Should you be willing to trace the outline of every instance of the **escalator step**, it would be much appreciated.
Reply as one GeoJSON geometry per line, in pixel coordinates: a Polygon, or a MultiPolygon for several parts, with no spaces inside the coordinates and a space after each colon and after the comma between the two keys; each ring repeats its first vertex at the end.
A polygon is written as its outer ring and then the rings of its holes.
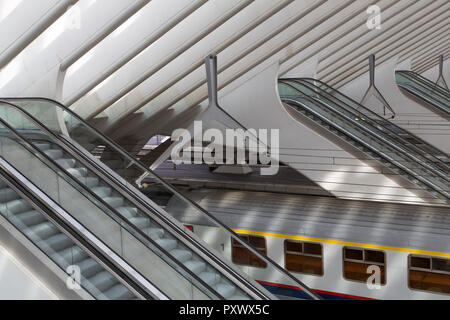
{"type": "Polygon", "coordinates": [[[31,210],[33,211],[29,211],[15,215],[12,219],[15,220],[19,221],[25,225],[30,226],[45,222],[47,220],[46,219],[42,214],[35,210],[31,210]]]}
{"type": "Polygon", "coordinates": [[[63,151],[59,149],[49,149],[44,151],[44,153],[50,157],[50,158],[54,160],[59,159],[63,157],[63,151]]]}
{"type": "Polygon", "coordinates": [[[76,161],[75,159],[60,159],[62,158],[55,160],[55,162],[59,164],[62,168],[66,169],[75,167],[76,161]]]}
{"type": "Polygon", "coordinates": [[[211,272],[203,272],[199,274],[199,278],[200,278],[209,285],[212,286],[220,282],[221,281],[221,277],[217,273],[211,272]]]}
{"type": "Polygon", "coordinates": [[[163,239],[159,239],[155,240],[156,243],[167,251],[170,251],[176,248],[178,244],[176,240],[172,239],[162,238],[163,239]]]}
{"type": "Polygon", "coordinates": [[[117,284],[117,280],[108,272],[104,270],[104,271],[100,272],[87,280],[99,290],[103,292],[104,292],[109,289],[116,284],[117,284]]]}
{"type": "Polygon", "coordinates": [[[149,227],[150,222],[149,218],[143,217],[134,217],[129,219],[130,222],[137,227],[142,230],[143,229],[149,227]]]}
{"type": "Polygon", "coordinates": [[[11,214],[18,214],[23,212],[30,211],[32,208],[26,201],[22,199],[17,199],[19,200],[13,200],[5,203],[1,203],[0,205],[2,212],[8,212],[11,214]]]}
{"type": "Polygon", "coordinates": [[[92,258],[88,258],[77,264],[80,268],[81,273],[85,278],[89,278],[102,271],[103,270],[102,266],[93,259],[92,258]]]}
{"type": "Polygon", "coordinates": [[[114,208],[123,206],[124,202],[124,199],[120,197],[107,197],[102,199],[112,207],[114,208]]]}
{"type": "Polygon", "coordinates": [[[234,293],[235,293],[236,289],[235,287],[229,284],[224,283],[220,283],[212,287],[220,294],[220,295],[226,299],[230,298],[234,293]]]}
{"type": "Polygon", "coordinates": [[[119,283],[104,292],[104,295],[113,300],[128,300],[134,298],[134,295],[123,285],[119,283]]]}
{"type": "Polygon", "coordinates": [[[202,272],[206,269],[206,265],[204,262],[197,260],[190,260],[184,263],[183,263],[187,268],[193,272],[193,273],[198,274],[202,272]]]}
{"type": "Polygon", "coordinates": [[[192,252],[182,249],[176,249],[171,251],[171,255],[175,256],[173,257],[182,263],[192,259],[192,252]]]}
{"type": "Polygon", "coordinates": [[[14,200],[19,199],[19,197],[17,193],[13,190],[9,188],[2,188],[4,189],[0,189],[0,202],[5,203],[3,202],[8,202],[14,200]]]}
{"type": "Polygon", "coordinates": [[[46,240],[47,245],[48,245],[53,249],[56,251],[60,251],[67,248],[72,246],[73,245],[73,241],[64,234],[63,233],[59,233],[47,239],[46,240]]]}
{"type": "Polygon", "coordinates": [[[112,193],[112,189],[109,187],[104,186],[101,186],[97,187],[93,187],[91,190],[95,193],[102,198],[109,197],[112,193]]]}

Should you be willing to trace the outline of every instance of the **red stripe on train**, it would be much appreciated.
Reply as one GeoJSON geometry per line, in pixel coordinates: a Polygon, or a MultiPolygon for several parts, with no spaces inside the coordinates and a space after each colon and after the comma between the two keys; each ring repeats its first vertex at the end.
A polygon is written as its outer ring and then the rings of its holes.
{"type": "MultiPolygon", "coordinates": [[[[342,297],[355,299],[362,300],[377,300],[375,299],[366,297],[351,295],[340,293],[327,291],[316,289],[312,289],[314,292],[324,294],[332,295],[342,297]]],[[[276,283],[258,280],[256,281],[259,283],[274,286],[292,289],[298,290],[302,291],[302,289],[298,287],[290,285],[276,283]]]]}

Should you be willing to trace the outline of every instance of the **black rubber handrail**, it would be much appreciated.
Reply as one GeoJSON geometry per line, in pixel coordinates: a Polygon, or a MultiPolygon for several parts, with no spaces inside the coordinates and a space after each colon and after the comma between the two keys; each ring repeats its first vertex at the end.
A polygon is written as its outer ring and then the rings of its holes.
{"type": "MultiPolygon", "coordinates": [[[[243,240],[230,228],[208,212],[199,205],[178,191],[170,184],[165,181],[154,172],[134,157],[112,140],[96,129],[71,110],[62,104],[52,99],[37,97],[18,98],[16,97],[5,97],[0,100],[23,101],[34,101],[38,100],[45,101],[55,104],[82,123],[90,130],[112,145],[115,149],[132,163],[136,165],[148,175],[152,175],[155,180],[188,204],[192,206],[206,216],[216,224],[229,233],[235,241],[239,243],[263,261],[271,265],[278,271],[290,279],[311,298],[315,300],[320,300],[321,298],[313,291],[298,279],[288,272],[269,257],[262,254],[255,248],[251,245],[243,240]]],[[[128,188],[125,184],[123,188],[128,188]]],[[[110,175],[107,171],[106,175],[110,175]]]]}
{"type": "MultiPolygon", "coordinates": [[[[369,109],[361,105],[358,105],[363,109],[368,111],[370,115],[375,117],[382,122],[385,129],[391,133],[387,135],[387,138],[391,138],[404,148],[415,153],[425,161],[424,164],[431,170],[445,180],[449,181],[448,173],[450,172],[450,167],[445,162],[431,154],[427,153],[434,159],[431,164],[438,163],[442,167],[445,172],[441,173],[436,172],[436,170],[441,170],[441,168],[434,168],[430,165],[428,165],[428,158],[421,156],[425,151],[418,147],[410,144],[403,138],[390,129],[387,125],[392,125],[399,129],[398,127],[369,109]]],[[[309,82],[314,80],[306,78],[307,79],[302,79],[288,80],[305,86],[312,91],[316,90],[320,90],[322,93],[317,93],[320,97],[324,97],[328,101],[339,107],[343,107],[348,112],[360,118],[364,118],[367,123],[376,128],[377,123],[375,120],[349,105],[337,97],[329,93],[317,86],[309,82]],[[324,96],[330,96],[340,102],[338,103],[329,99],[324,96]]],[[[336,89],[330,88],[339,95],[341,95],[336,89]]],[[[416,139],[422,143],[427,143],[420,139],[416,139]]],[[[411,134],[405,130],[401,129],[404,133],[411,134]]],[[[445,157],[447,155],[438,149],[445,157]]],[[[287,81],[283,79],[279,81],[287,81]]],[[[384,131],[382,135],[385,135],[384,131]]]]}
{"type": "MultiPolygon", "coordinates": [[[[25,137],[2,119],[0,117],[0,123],[17,136],[27,150],[33,154],[43,158],[56,168],[59,174],[61,174],[66,177],[66,180],[69,180],[71,185],[77,190],[80,188],[89,195],[88,200],[92,201],[91,198],[98,202],[116,217],[120,220],[113,219],[121,225],[126,224],[129,232],[134,235],[137,234],[146,241],[142,244],[148,246],[144,243],[147,242],[159,252],[158,256],[163,256],[168,258],[174,264],[184,272],[183,276],[189,275],[189,276],[213,295],[220,299],[225,299],[213,289],[205,282],[194,273],[177,260],[169,253],[141,230],[139,229],[120,213],[112,207],[96,194],[69,173],[55,161],[44,153],[25,137]]],[[[15,105],[5,101],[0,101],[0,103],[6,104],[17,109],[24,114],[27,112],[15,105]]],[[[164,259],[163,259],[171,268],[175,268],[164,259]]],[[[138,241],[143,242],[142,240],[136,237],[138,241]]],[[[32,119],[34,117],[28,116],[32,119]]],[[[105,209],[99,208],[103,211],[105,209]]]]}
{"type": "MultiPolygon", "coordinates": [[[[174,238],[180,239],[177,236],[187,240],[191,246],[189,248],[193,251],[198,250],[204,254],[209,259],[213,261],[227,272],[235,277],[239,282],[243,284],[256,295],[262,298],[267,298],[267,296],[260,293],[258,289],[249,281],[227,265],[219,258],[213,254],[205,247],[196,241],[191,237],[191,233],[186,233],[184,228],[180,228],[178,225],[174,224],[163,215],[158,212],[157,208],[152,207],[146,202],[141,201],[139,196],[127,186],[125,192],[120,192],[124,185],[116,178],[106,173],[106,171],[94,161],[90,158],[85,156],[70,140],[66,139],[62,136],[58,136],[25,110],[19,106],[8,103],[12,107],[16,108],[18,112],[22,113],[26,117],[33,122],[44,132],[60,143],[60,147],[67,152],[79,162],[90,170],[96,173],[101,172],[103,176],[102,179],[107,178],[109,182],[114,184],[113,188],[123,196],[143,211],[149,218],[153,219],[149,212],[155,215],[165,223],[165,229],[167,232],[167,225],[178,235],[174,238]],[[131,193],[132,197],[129,197],[131,193]]],[[[231,281],[238,287],[235,282],[231,281]]],[[[173,235],[173,232],[168,232],[173,235]]]]}
{"type": "MultiPolygon", "coordinates": [[[[356,139],[366,147],[373,150],[380,155],[384,155],[383,157],[390,162],[401,168],[403,170],[429,187],[440,194],[448,201],[449,197],[447,192],[427,179],[408,168],[396,160],[393,159],[384,152],[376,149],[368,143],[364,142],[360,139],[356,139]]],[[[333,123],[307,106],[300,102],[293,99],[282,98],[282,100],[290,100],[299,104],[313,114],[331,125],[332,126],[336,126],[333,123]]],[[[356,126],[364,131],[367,131],[367,128],[366,128],[356,121],[350,118],[346,117],[342,115],[336,110],[331,110],[328,106],[327,109],[331,111],[339,118],[343,118],[345,121],[350,122],[356,126]]],[[[310,102],[316,105],[319,102],[313,99],[307,95],[303,93],[298,89],[288,83],[282,83],[285,85],[290,87],[299,93],[310,102]]],[[[383,144],[384,140],[377,137],[378,136],[371,135],[372,138],[374,138],[383,144]]],[[[340,131],[345,131],[341,127],[340,131]]],[[[349,135],[354,136],[353,133],[349,135]]],[[[421,165],[420,163],[417,164],[421,165]]]]}
{"type": "MultiPolygon", "coordinates": [[[[363,105],[360,104],[351,98],[347,96],[344,97],[358,106],[358,107],[384,123],[395,128],[395,129],[404,133],[411,136],[420,143],[426,145],[430,144],[419,137],[411,133],[405,129],[399,126],[394,123],[387,120],[363,105]]],[[[299,79],[293,78],[294,79],[286,78],[286,80],[303,81],[312,82],[316,82],[330,90],[340,96],[345,96],[337,90],[325,83],[319,80],[311,78],[303,78],[299,79]]],[[[431,154],[429,155],[437,160],[436,161],[445,165],[446,168],[448,165],[440,159],[431,154]]],[[[446,153],[440,150],[433,146],[429,146],[438,151],[442,156],[449,157],[446,153]]],[[[399,136],[400,139],[404,139],[388,127],[384,126],[383,127],[394,135],[399,136]]],[[[357,110],[353,106],[348,106],[352,109],[357,110]]],[[[315,86],[322,90],[320,91],[325,91],[316,85],[312,84],[315,86]]],[[[339,101],[343,101],[342,100],[336,97],[339,101]]],[[[343,102],[344,105],[349,105],[343,102]]],[[[284,80],[283,78],[279,80],[284,80]]],[[[366,115],[363,116],[366,117],[366,115]]]]}
{"type": "MultiPolygon", "coordinates": [[[[128,288],[134,290],[145,299],[151,300],[156,297],[152,294],[147,292],[147,289],[141,287],[141,285],[134,280],[111,260],[110,256],[97,247],[88,240],[66,221],[59,217],[55,210],[45,203],[45,201],[39,198],[30,190],[29,186],[20,182],[9,172],[2,166],[0,166],[0,176],[3,181],[29,203],[47,219],[60,231],[71,239],[75,244],[83,249],[90,257],[96,261],[105,269],[113,273],[114,276],[120,278],[119,282],[128,288]]],[[[28,180],[27,183],[42,192],[43,191],[28,180]]],[[[40,249],[39,250],[51,260],[54,260],[40,249]]],[[[62,207],[58,206],[58,209],[67,213],[62,207]]],[[[165,296],[159,289],[155,287],[160,293],[165,296]]]]}

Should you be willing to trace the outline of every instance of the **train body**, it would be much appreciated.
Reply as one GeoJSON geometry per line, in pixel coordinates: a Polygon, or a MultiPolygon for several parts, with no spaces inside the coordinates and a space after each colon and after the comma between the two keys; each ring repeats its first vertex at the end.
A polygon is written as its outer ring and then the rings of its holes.
{"type": "MultiPolygon", "coordinates": [[[[192,198],[262,252],[283,267],[325,299],[450,299],[450,209],[446,207],[419,206],[335,199],[335,198],[239,191],[204,189],[191,191],[186,194],[192,198]]],[[[173,212],[201,238],[208,239],[210,244],[243,268],[271,292],[283,298],[303,298],[301,290],[285,283],[249,253],[245,253],[220,229],[200,220],[175,199],[168,204],[168,211],[173,212]]]]}

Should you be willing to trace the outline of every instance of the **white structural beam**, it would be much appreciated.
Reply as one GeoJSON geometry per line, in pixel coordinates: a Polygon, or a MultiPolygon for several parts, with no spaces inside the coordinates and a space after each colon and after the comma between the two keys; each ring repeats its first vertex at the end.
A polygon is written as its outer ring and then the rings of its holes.
{"type": "Polygon", "coordinates": [[[0,69],[6,65],[15,57],[34,40],[45,30],[51,25],[62,15],[66,12],[69,7],[75,4],[79,0],[61,0],[44,15],[24,33],[18,38],[10,45],[0,54],[0,69]]]}
{"type": "Polygon", "coordinates": [[[97,31],[91,38],[78,48],[74,51],[62,61],[60,67],[61,71],[65,71],[74,63],[95,46],[126,21],[148,3],[151,0],[138,0],[127,8],[116,17],[107,24],[97,31]]]}
{"type": "MultiPolygon", "coordinates": [[[[149,35],[145,29],[135,30],[146,36],[142,39],[138,40],[136,44],[122,53],[122,55],[116,57],[115,51],[96,50],[97,60],[104,60],[99,64],[104,68],[99,70],[97,67],[92,68],[92,64],[86,64],[85,68],[81,68],[76,71],[83,72],[90,66],[92,71],[87,74],[92,76],[85,82],[86,77],[84,74],[81,80],[77,81],[76,90],[70,93],[64,99],[64,103],[70,106],[108,78],[154,43],[169,31],[207,2],[207,0],[196,0],[190,2],[180,10],[176,10],[176,8],[167,8],[167,2],[163,0],[163,3],[159,2],[159,6],[153,10],[161,11],[160,15],[165,17],[164,21],[161,21],[148,19],[146,15],[141,15],[140,20],[144,19],[148,22],[153,22],[153,28],[148,28],[152,31],[149,35]],[[115,60],[111,61],[112,58],[116,58],[115,60]]],[[[119,52],[119,44],[123,47],[123,41],[119,42],[115,39],[111,39],[109,46],[110,50],[113,48],[119,52]]],[[[153,8],[152,5],[156,6],[156,1],[151,2],[149,8],[153,8]]],[[[129,37],[129,33],[122,35],[129,37]]],[[[104,45],[108,48],[108,42],[104,45]]],[[[133,30],[133,25],[129,27],[133,30]]],[[[169,54],[164,51],[163,54],[169,54]]],[[[138,67],[142,70],[142,66],[138,67]]]]}

